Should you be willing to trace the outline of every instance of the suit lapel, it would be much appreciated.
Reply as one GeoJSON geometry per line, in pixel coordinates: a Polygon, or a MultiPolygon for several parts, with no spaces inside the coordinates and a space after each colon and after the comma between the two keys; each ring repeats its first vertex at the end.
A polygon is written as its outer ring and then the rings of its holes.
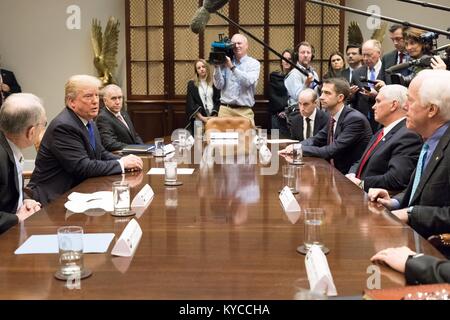
{"type": "Polygon", "coordinates": [[[13,153],[9,144],[6,139],[6,138],[2,132],[0,132],[0,139],[1,143],[6,151],[8,155],[9,160],[12,164],[14,168],[15,178],[14,180],[15,186],[16,191],[20,193],[19,187],[19,183],[18,178],[19,180],[15,159],[13,153]]]}
{"type": "MultiPolygon", "coordinates": [[[[346,116],[350,111],[350,109],[346,106],[344,106],[344,107],[336,125],[336,129],[334,135],[334,139],[336,139],[338,137],[342,130],[344,120],[346,116]]],[[[331,115],[330,116],[331,118],[331,115]]]]}
{"type": "MultiPolygon", "coordinates": [[[[375,154],[377,150],[383,148],[387,143],[395,134],[396,132],[402,128],[406,120],[403,120],[400,122],[385,135],[378,144],[372,151],[370,155],[369,154],[369,159],[375,154]]],[[[368,148],[372,145],[377,136],[379,131],[377,131],[377,132],[372,138],[370,143],[369,144],[368,148]]]]}
{"type": "Polygon", "coordinates": [[[423,173],[418,186],[412,199],[411,203],[413,203],[416,199],[421,193],[424,187],[431,176],[441,161],[443,161],[444,155],[444,151],[448,146],[450,142],[450,126],[444,134],[440,140],[425,169],[423,173]]]}

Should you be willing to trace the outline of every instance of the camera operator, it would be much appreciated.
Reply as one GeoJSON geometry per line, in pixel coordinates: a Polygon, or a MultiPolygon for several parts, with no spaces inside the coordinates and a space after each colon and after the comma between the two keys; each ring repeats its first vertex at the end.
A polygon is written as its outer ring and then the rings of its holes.
{"type": "Polygon", "coordinates": [[[411,28],[406,29],[404,35],[407,52],[411,58],[410,62],[410,66],[407,70],[406,75],[398,73],[391,74],[391,79],[392,83],[397,83],[408,87],[412,79],[421,71],[425,69],[446,69],[446,65],[440,56],[433,56],[434,41],[437,37],[437,34],[411,27],[411,28]],[[428,63],[426,60],[426,56],[432,57],[431,58],[428,63]]]}
{"type": "Polygon", "coordinates": [[[248,41],[246,37],[240,34],[235,34],[232,38],[234,56],[232,60],[228,55],[224,64],[220,65],[215,65],[213,81],[216,88],[221,90],[221,104],[218,116],[221,117],[240,116],[248,118],[254,126],[254,113],[252,109],[255,103],[255,93],[260,70],[260,64],[256,59],[252,58],[247,55],[248,47],[248,41]]]}

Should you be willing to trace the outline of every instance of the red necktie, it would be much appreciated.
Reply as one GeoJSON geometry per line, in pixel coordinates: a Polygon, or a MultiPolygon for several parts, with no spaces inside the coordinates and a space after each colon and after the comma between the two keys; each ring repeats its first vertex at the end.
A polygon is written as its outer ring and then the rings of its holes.
{"type": "Polygon", "coordinates": [[[401,52],[399,54],[399,64],[403,63],[404,54],[405,53],[401,52]]]}
{"type": "Polygon", "coordinates": [[[371,153],[374,149],[379,143],[383,137],[384,133],[384,132],[383,128],[379,133],[375,141],[372,145],[367,151],[364,155],[361,162],[357,173],[356,178],[360,179],[362,171],[367,161],[371,154],[371,153]]]}

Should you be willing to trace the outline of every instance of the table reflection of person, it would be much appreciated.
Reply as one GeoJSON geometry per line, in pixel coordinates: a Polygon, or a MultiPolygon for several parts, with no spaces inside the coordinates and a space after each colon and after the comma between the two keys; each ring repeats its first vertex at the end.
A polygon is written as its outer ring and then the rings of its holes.
{"type": "Polygon", "coordinates": [[[220,165],[219,169],[214,170],[212,167],[204,166],[200,173],[200,178],[202,181],[199,185],[198,191],[200,198],[209,199],[215,215],[225,216],[228,220],[230,217],[233,224],[240,225],[246,222],[248,218],[248,206],[258,202],[260,198],[260,193],[257,172],[257,168],[254,164],[249,164],[248,157],[245,157],[245,164],[236,164],[236,162],[232,164],[227,163],[220,165]],[[218,202],[224,206],[217,206],[218,202]]]}

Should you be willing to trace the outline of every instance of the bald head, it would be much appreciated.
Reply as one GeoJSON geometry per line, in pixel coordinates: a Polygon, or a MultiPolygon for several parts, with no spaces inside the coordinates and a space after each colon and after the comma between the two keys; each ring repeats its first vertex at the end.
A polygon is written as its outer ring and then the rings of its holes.
{"type": "Polygon", "coordinates": [[[309,88],[306,89],[301,91],[298,98],[298,105],[300,113],[304,118],[311,116],[317,106],[318,100],[318,98],[317,93],[313,90],[309,88]]]}

